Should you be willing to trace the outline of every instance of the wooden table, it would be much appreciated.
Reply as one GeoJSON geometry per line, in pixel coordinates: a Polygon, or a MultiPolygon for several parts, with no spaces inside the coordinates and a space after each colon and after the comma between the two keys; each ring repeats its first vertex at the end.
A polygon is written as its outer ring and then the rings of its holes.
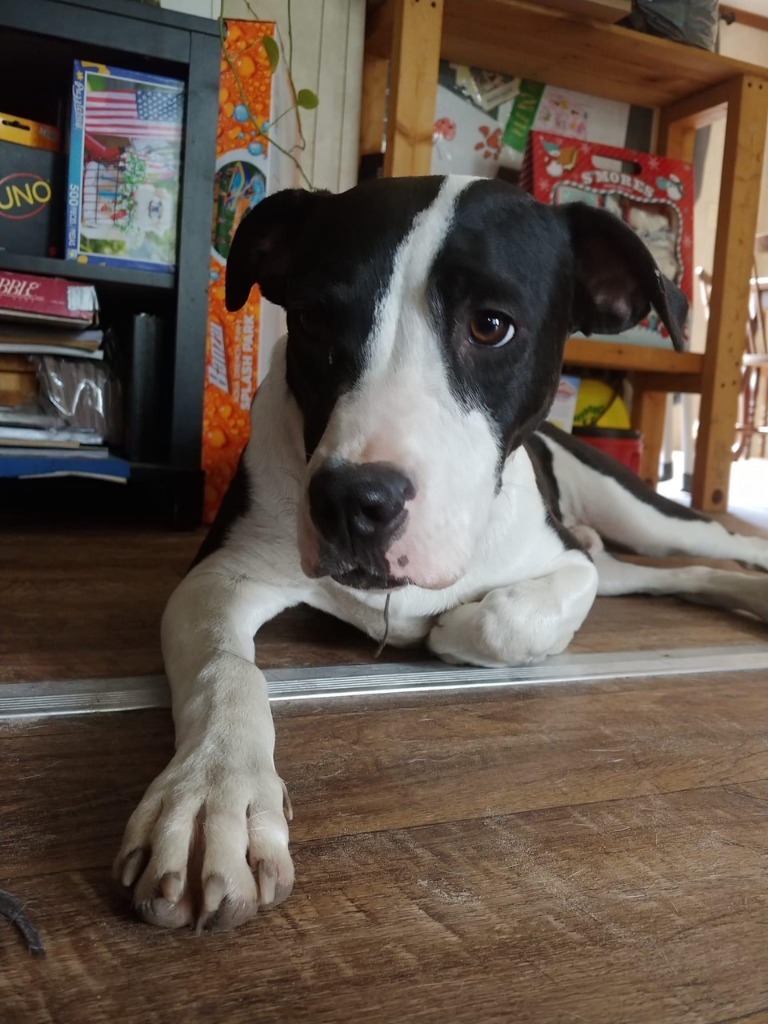
{"type": "Polygon", "coordinates": [[[727,508],[731,455],[740,383],[740,361],[743,349],[768,113],[768,69],[621,28],[595,16],[599,7],[610,21],[619,0],[567,0],[567,11],[522,0],[387,0],[371,12],[367,34],[363,117],[365,131],[381,133],[390,73],[385,175],[429,174],[439,59],[446,59],[656,109],[656,151],[692,162],[696,129],[724,117],[727,123],[706,351],[703,355],[572,339],[566,347],[566,362],[579,367],[616,369],[630,373],[634,388],[633,421],[645,436],[644,479],[656,484],[668,392],[689,392],[702,394],[692,498],[695,507],[718,512],[727,508]]]}

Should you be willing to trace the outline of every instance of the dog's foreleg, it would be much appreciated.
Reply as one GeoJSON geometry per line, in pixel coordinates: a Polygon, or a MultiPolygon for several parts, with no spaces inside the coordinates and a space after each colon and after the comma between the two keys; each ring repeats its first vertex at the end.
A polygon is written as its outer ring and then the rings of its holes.
{"type": "Polygon", "coordinates": [[[597,591],[597,572],[592,562],[582,552],[573,550],[563,556],[558,567],[547,575],[490,591],[481,600],[461,605],[441,615],[430,632],[428,644],[431,650],[445,661],[491,667],[523,664],[563,651],[588,614],[597,591]]]}
{"type": "Polygon", "coordinates": [[[636,594],[649,594],[675,596],[695,603],[704,604],[732,611],[745,611],[768,623],[768,577],[699,566],[690,566],[670,568],[642,565],[620,560],[607,553],[597,533],[586,527],[577,527],[574,532],[590,551],[598,571],[598,595],[603,596],[616,596],[636,594]]]}
{"type": "Polygon", "coordinates": [[[274,732],[265,678],[254,662],[254,635],[260,626],[294,601],[289,592],[216,571],[215,556],[196,569],[181,583],[167,605],[162,627],[164,659],[171,689],[177,753],[150,787],[128,823],[114,872],[126,887],[133,887],[133,904],[147,921],[164,926],[229,927],[248,919],[260,908],[282,901],[291,891],[294,873],[288,847],[289,802],[273,762],[274,732]]]}

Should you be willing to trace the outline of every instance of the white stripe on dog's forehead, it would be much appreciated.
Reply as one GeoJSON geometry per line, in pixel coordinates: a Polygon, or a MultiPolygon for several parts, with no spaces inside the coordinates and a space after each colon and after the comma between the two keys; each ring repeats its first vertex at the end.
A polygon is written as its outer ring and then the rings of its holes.
{"type": "Polygon", "coordinates": [[[400,245],[395,255],[390,280],[376,307],[373,328],[367,350],[366,377],[375,376],[391,364],[393,358],[400,360],[405,353],[394,352],[395,345],[398,340],[408,345],[410,355],[418,357],[418,340],[423,337],[429,313],[426,303],[426,283],[435,260],[451,227],[457,196],[478,178],[473,176],[448,175],[435,200],[415,218],[412,229],[400,245]]]}

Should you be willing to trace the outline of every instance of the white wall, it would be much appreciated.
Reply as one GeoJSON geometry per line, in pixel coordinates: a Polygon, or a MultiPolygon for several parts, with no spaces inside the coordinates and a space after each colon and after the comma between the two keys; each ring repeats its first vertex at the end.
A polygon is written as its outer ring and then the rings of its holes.
{"type": "MultiPolygon", "coordinates": [[[[302,111],[302,121],[307,147],[301,159],[302,168],[314,187],[340,191],[353,186],[357,178],[365,10],[365,0],[292,0],[293,56],[293,77],[297,89],[308,88],[317,94],[320,102],[315,111],[302,111]]],[[[255,13],[261,21],[277,21],[284,46],[288,46],[288,0],[223,0],[225,17],[248,19],[255,13]]],[[[162,7],[183,13],[212,18],[219,17],[222,0],[162,0],[162,7]]]]}

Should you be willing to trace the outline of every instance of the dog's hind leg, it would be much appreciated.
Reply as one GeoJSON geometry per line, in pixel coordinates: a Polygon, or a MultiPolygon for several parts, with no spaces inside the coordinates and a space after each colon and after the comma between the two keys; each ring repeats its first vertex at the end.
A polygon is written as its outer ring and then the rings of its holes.
{"type": "Polygon", "coordinates": [[[768,539],[736,534],[703,514],[676,503],[656,493],[626,467],[574,438],[547,430],[542,433],[552,455],[554,476],[558,489],[563,520],[569,528],[581,523],[593,528],[605,540],[650,558],[659,558],[677,555],[738,561],[755,568],[768,570],[768,539]]]}
{"type": "Polygon", "coordinates": [[[696,566],[670,568],[642,565],[620,560],[606,552],[598,535],[588,527],[576,527],[574,532],[591,556],[598,571],[598,596],[616,596],[636,594],[649,594],[675,596],[691,602],[708,605],[732,611],[745,611],[768,623],[768,576],[696,566]]]}

